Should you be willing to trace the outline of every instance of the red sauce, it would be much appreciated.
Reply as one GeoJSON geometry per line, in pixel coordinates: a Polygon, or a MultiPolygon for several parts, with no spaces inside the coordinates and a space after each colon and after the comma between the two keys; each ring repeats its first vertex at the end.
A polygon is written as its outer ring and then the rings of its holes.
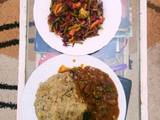
{"type": "Polygon", "coordinates": [[[118,101],[118,95],[117,90],[113,82],[109,76],[104,72],[96,68],[95,68],[88,66],[83,68],[81,67],[79,67],[71,69],[72,74],[73,72],[74,81],[75,79],[76,88],[78,96],[82,98],[87,105],[87,111],[84,113],[87,113],[87,115],[86,119],[83,120],[117,120],[119,114],[118,101]]]}

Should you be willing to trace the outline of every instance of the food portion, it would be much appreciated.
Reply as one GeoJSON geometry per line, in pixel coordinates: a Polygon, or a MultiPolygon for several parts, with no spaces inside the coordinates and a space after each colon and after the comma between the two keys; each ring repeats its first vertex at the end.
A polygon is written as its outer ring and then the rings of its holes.
{"type": "Polygon", "coordinates": [[[79,98],[76,93],[76,87],[73,81],[71,74],[68,72],[65,73],[60,73],[49,78],[46,82],[42,83],[41,84],[37,92],[36,97],[35,104],[35,109],[38,120],[83,120],[83,114],[86,109],[87,109],[87,105],[81,101],[83,100],[79,98]]]}
{"type": "Polygon", "coordinates": [[[118,101],[118,95],[117,90],[113,82],[109,76],[104,72],[96,68],[88,66],[84,67],[85,68],[80,67],[72,69],[71,72],[73,73],[74,81],[76,85],[77,93],[80,99],[81,97],[87,105],[87,113],[89,113],[90,117],[90,119],[88,120],[117,120],[119,114],[118,101]]]}
{"type": "Polygon", "coordinates": [[[50,14],[48,18],[48,23],[50,27],[50,31],[53,32],[62,37],[62,40],[64,44],[64,46],[73,45],[76,43],[81,43],[87,38],[92,37],[98,35],[98,31],[103,23],[104,19],[103,14],[103,4],[101,0],[52,0],[50,10],[50,14]]]}
{"type": "Polygon", "coordinates": [[[36,95],[35,107],[38,120],[117,120],[119,115],[118,100],[118,95],[117,90],[113,82],[109,76],[104,72],[96,68],[89,66],[85,66],[70,68],[63,66],[61,66],[58,74],[53,76],[48,80],[40,85],[36,95]]]}

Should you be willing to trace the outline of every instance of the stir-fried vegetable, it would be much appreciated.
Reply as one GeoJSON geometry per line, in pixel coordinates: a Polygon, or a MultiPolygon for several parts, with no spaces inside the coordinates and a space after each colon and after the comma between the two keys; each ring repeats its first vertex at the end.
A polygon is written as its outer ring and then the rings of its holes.
{"type": "Polygon", "coordinates": [[[103,14],[103,5],[101,1],[99,0],[52,0],[52,2],[50,10],[51,12],[48,18],[48,23],[50,27],[50,30],[63,38],[62,40],[65,46],[72,45],[73,45],[76,43],[80,43],[86,39],[86,38],[98,35],[98,31],[103,23],[104,19],[103,14]]]}

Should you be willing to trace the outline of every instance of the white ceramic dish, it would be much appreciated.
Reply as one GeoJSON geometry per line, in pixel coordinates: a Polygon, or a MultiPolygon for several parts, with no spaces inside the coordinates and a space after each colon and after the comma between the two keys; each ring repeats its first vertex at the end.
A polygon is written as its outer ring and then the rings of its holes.
{"type": "Polygon", "coordinates": [[[38,67],[32,74],[27,82],[23,93],[23,97],[21,102],[22,110],[22,120],[38,120],[35,113],[34,102],[36,97],[35,96],[40,83],[46,81],[48,78],[57,73],[58,70],[61,65],[65,65],[69,67],[78,66],[82,65],[80,64],[89,65],[98,68],[107,73],[114,82],[118,91],[118,99],[120,112],[118,120],[125,120],[126,108],[126,100],[123,88],[117,76],[116,75],[106,64],[94,57],[86,55],[84,56],[74,56],[60,55],[50,59],[38,67]],[[73,62],[74,59],[77,62],[73,62]]]}
{"type": "Polygon", "coordinates": [[[84,41],[82,45],[80,44],[75,44],[73,48],[72,46],[67,47],[63,46],[62,38],[58,36],[52,32],[49,31],[48,20],[48,16],[50,12],[50,10],[51,0],[35,0],[34,7],[34,18],[36,27],[41,36],[46,43],[53,48],[63,53],[71,55],[83,55],[95,52],[103,47],[113,38],[117,31],[120,23],[121,21],[121,10],[122,12],[121,5],[121,0],[102,0],[103,2],[103,8],[105,20],[102,26],[104,28],[101,30],[99,30],[99,36],[91,37],[93,38],[88,38],[84,41]]]}

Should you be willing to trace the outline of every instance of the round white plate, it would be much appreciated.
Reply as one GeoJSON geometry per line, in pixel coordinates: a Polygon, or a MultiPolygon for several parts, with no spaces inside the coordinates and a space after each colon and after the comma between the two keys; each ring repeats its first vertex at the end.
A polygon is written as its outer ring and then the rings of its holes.
{"type": "Polygon", "coordinates": [[[63,46],[62,38],[52,32],[49,31],[48,20],[48,15],[50,14],[50,10],[51,0],[35,0],[34,7],[34,18],[36,27],[41,36],[46,43],[53,48],[63,53],[71,55],[83,55],[87,54],[92,53],[100,49],[106,45],[112,39],[116,33],[119,27],[119,25],[121,21],[121,11],[122,13],[121,4],[121,0],[101,0],[103,1],[103,5],[104,13],[105,20],[102,26],[104,28],[101,30],[99,30],[99,36],[97,36],[90,38],[86,39],[83,43],[84,44],[75,44],[74,47],[70,46],[67,47],[63,46]]]}
{"type": "Polygon", "coordinates": [[[118,78],[114,72],[104,63],[98,59],[94,57],[86,55],[87,56],[74,56],[60,55],[50,59],[38,67],[32,74],[27,82],[23,93],[23,97],[21,102],[22,110],[22,120],[37,120],[36,114],[35,113],[34,102],[36,97],[35,96],[40,83],[46,81],[48,78],[57,73],[58,70],[61,65],[65,65],[69,67],[78,66],[82,65],[80,64],[89,65],[98,68],[107,73],[114,82],[118,91],[118,99],[120,112],[119,119],[117,120],[123,120],[125,119],[126,109],[126,101],[124,91],[122,86],[118,78]],[[77,62],[72,62],[75,60],[77,62]]]}

